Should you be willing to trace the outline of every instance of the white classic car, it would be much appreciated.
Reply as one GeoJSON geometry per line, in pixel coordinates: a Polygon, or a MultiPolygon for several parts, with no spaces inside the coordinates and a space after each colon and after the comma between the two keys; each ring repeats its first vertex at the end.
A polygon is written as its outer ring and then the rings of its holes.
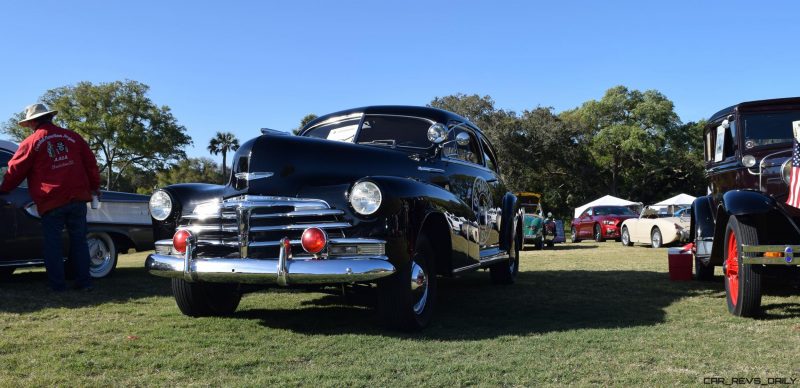
{"type": "Polygon", "coordinates": [[[648,206],[643,209],[639,217],[625,220],[621,226],[621,243],[625,246],[631,246],[635,243],[649,244],[654,248],[658,248],[671,243],[688,241],[688,237],[690,224],[690,217],[686,209],[688,208],[681,209],[673,214],[653,208],[648,206]]]}

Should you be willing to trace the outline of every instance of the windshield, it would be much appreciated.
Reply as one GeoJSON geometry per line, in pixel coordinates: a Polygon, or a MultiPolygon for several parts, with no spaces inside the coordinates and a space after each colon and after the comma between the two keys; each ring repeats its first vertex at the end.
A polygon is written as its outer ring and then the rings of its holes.
{"type": "Polygon", "coordinates": [[[620,206],[601,206],[594,209],[594,215],[598,216],[609,215],[638,215],[626,207],[620,206]]]}
{"type": "Polygon", "coordinates": [[[792,141],[792,122],[800,120],[800,111],[784,111],[782,112],[769,112],[743,115],[742,120],[744,127],[745,148],[748,149],[755,147],[768,145],[772,144],[787,143],[792,141]]]}
{"type": "Polygon", "coordinates": [[[429,148],[432,144],[427,137],[427,130],[434,122],[426,119],[404,116],[382,115],[366,115],[363,119],[355,118],[320,125],[306,132],[303,136],[363,144],[368,144],[386,146],[394,146],[418,148],[429,148]]]}

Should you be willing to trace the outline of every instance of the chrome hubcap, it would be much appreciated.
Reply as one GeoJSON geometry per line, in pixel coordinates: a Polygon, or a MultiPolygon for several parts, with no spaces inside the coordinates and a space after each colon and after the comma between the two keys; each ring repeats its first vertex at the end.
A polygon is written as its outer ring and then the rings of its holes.
{"type": "Polygon", "coordinates": [[[90,261],[90,272],[93,274],[103,274],[107,272],[112,263],[111,253],[109,247],[100,239],[96,237],[91,237],[87,239],[90,261]]]}
{"type": "Polygon", "coordinates": [[[656,232],[655,232],[653,236],[653,244],[656,246],[660,246],[661,242],[661,238],[660,233],[656,232]]]}
{"type": "Polygon", "coordinates": [[[420,314],[424,309],[426,304],[428,293],[428,278],[422,267],[415,262],[412,262],[411,275],[411,291],[414,304],[413,308],[416,314],[420,314]]]}

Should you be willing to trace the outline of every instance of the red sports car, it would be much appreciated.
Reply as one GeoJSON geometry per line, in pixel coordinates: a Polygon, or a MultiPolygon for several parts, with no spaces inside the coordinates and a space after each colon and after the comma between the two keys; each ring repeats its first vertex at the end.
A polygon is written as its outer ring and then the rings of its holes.
{"type": "Polygon", "coordinates": [[[599,242],[609,239],[620,240],[620,225],[626,219],[639,217],[636,213],[624,206],[614,206],[602,205],[588,208],[576,218],[572,222],[571,242],[578,242],[584,239],[594,239],[599,242]]]}

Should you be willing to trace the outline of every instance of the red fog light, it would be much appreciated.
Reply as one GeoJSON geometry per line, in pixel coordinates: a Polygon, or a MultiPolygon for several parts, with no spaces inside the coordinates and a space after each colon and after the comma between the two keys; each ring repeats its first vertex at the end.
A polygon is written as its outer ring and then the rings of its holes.
{"type": "Polygon", "coordinates": [[[309,228],[304,231],[301,238],[301,245],[305,251],[312,254],[316,254],[322,251],[325,247],[327,243],[327,235],[323,230],[319,228],[313,227],[314,228],[309,228]]]}
{"type": "Polygon", "coordinates": [[[176,232],[173,237],[173,248],[180,253],[186,253],[187,240],[191,237],[191,233],[188,230],[182,229],[176,232]]]}

